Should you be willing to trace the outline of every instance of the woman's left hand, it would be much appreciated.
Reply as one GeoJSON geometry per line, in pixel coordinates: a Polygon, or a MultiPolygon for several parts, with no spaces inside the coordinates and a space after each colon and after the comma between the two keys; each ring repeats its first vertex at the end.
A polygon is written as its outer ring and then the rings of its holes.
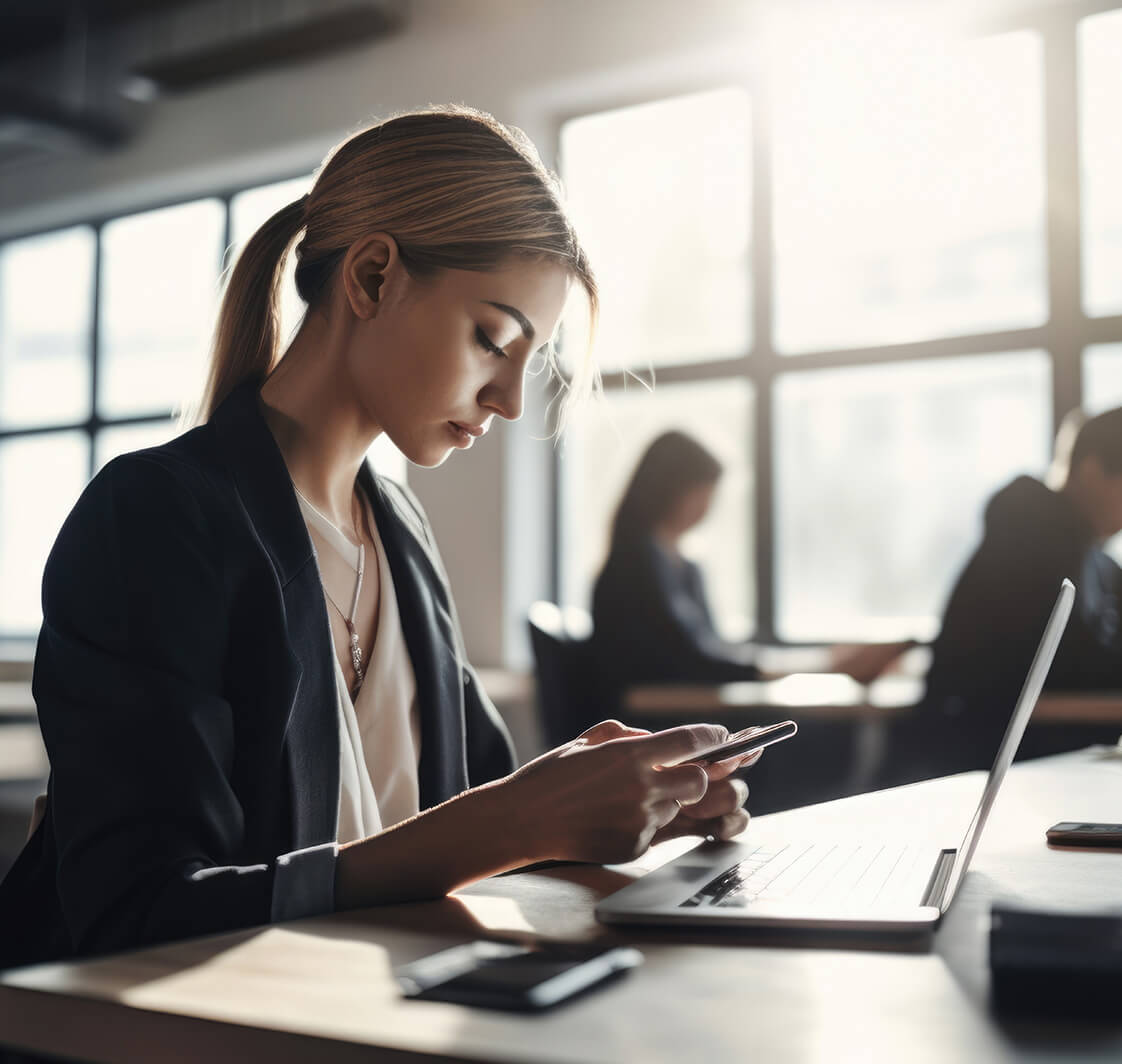
{"type": "MultiPolygon", "coordinates": [[[[685,836],[711,836],[722,841],[730,839],[747,829],[751,816],[744,807],[749,794],[749,787],[744,780],[727,778],[737,770],[751,765],[758,761],[763,752],[759,750],[748,754],[704,766],[710,782],[705,795],[695,804],[682,806],[675,818],[658,830],[652,840],[651,845],[674,838],[685,836]]],[[[623,734],[641,735],[650,734],[648,730],[625,726],[622,730],[623,734]]]]}

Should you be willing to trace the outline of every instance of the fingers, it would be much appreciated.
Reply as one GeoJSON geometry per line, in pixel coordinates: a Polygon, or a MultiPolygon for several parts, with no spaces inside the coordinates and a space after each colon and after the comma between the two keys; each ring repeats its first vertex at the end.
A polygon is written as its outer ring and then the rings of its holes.
{"type": "Polygon", "coordinates": [[[675,801],[662,801],[651,808],[659,827],[653,840],[654,843],[681,836],[710,836],[723,840],[732,838],[746,830],[750,819],[748,812],[742,808],[749,794],[748,785],[738,778],[712,782],[703,797],[693,804],[680,807],[675,801]]]}
{"type": "Polygon", "coordinates": [[[577,740],[584,740],[587,745],[594,745],[621,738],[645,736],[651,734],[647,730],[630,727],[615,719],[609,719],[598,723],[587,729],[578,736],[577,740]]]}
{"type": "Polygon", "coordinates": [[[728,779],[719,781],[711,781],[704,796],[688,807],[687,812],[693,819],[706,820],[722,816],[736,811],[744,806],[749,794],[748,785],[741,779],[728,779]]]}
{"type": "Polygon", "coordinates": [[[705,767],[711,781],[723,779],[738,770],[755,764],[763,754],[764,750],[758,750],[742,756],[730,758],[723,761],[706,764],[705,767]]]}
{"type": "Polygon", "coordinates": [[[677,800],[683,806],[694,805],[703,799],[709,787],[709,778],[704,769],[697,765],[683,765],[678,767],[659,769],[654,775],[653,793],[660,799],[677,800]]]}
{"type": "Polygon", "coordinates": [[[642,756],[651,766],[672,766],[688,759],[694,754],[709,747],[726,741],[729,733],[723,726],[708,724],[696,724],[672,728],[639,737],[635,740],[636,744],[642,744],[642,756]]]}
{"type": "MultiPolygon", "coordinates": [[[[651,815],[658,826],[657,830],[659,835],[663,837],[674,837],[674,825],[680,817],[682,805],[678,800],[668,799],[659,802],[651,807],[651,815]],[[671,832],[671,834],[663,836],[663,832],[671,832]]],[[[678,832],[679,835],[686,832],[678,832]]]]}
{"type": "Polygon", "coordinates": [[[723,841],[729,840],[741,834],[749,827],[750,815],[746,809],[740,809],[708,823],[706,834],[711,835],[717,839],[723,841]]]}
{"type": "Polygon", "coordinates": [[[721,841],[727,841],[743,833],[749,826],[750,816],[747,810],[740,809],[719,817],[704,819],[698,819],[681,812],[657,831],[652,841],[652,845],[671,839],[687,836],[711,837],[721,841]]]}

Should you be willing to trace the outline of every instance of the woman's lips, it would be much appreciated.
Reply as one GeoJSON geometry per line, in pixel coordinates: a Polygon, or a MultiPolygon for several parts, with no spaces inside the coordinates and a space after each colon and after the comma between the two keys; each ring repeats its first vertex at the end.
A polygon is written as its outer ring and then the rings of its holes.
{"type": "Polygon", "coordinates": [[[465,425],[461,423],[449,421],[448,424],[450,429],[456,440],[456,445],[463,448],[469,448],[473,443],[475,438],[482,435],[485,430],[481,427],[465,425]]]}

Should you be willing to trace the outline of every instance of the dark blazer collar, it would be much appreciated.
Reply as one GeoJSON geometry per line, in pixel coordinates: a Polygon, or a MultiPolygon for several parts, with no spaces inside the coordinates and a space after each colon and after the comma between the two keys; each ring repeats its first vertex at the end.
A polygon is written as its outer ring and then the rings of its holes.
{"type": "MultiPolygon", "coordinates": [[[[409,503],[406,489],[391,490],[364,462],[358,479],[369,497],[394,583],[403,633],[415,675],[421,727],[420,795],[422,808],[436,804],[468,788],[461,652],[451,598],[419,510],[409,503]]],[[[304,684],[334,708],[334,675],[323,600],[309,538],[284,460],[260,409],[259,380],[238,385],[210,419],[240,496],[261,541],[276,566],[290,611],[288,623],[303,670],[304,684]]],[[[294,722],[306,741],[328,756],[323,729],[331,734],[337,729],[324,718],[317,724],[294,722]]],[[[314,786],[309,773],[297,771],[308,786],[314,786]]],[[[334,758],[338,760],[337,735],[334,758]]]]}
{"type": "Polygon", "coordinates": [[[222,458],[231,472],[238,492],[265,548],[276,566],[283,587],[313,558],[311,542],[296,499],[287,467],[260,407],[260,381],[250,380],[239,385],[216,409],[211,420],[220,443],[222,458]]]}

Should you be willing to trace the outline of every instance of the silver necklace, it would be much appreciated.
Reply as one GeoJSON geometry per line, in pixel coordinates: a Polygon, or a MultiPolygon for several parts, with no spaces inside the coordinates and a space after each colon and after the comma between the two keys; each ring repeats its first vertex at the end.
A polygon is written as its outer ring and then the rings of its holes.
{"type": "MultiPolygon", "coordinates": [[[[363,652],[360,644],[355,622],[364,577],[365,549],[361,538],[358,544],[359,556],[356,582],[349,614],[344,612],[331,595],[321,578],[321,586],[328,601],[337,611],[345,624],[349,637],[349,645],[354,673],[356,678],[355,691],[362,684],[364,677],[363,662],[363,652]]],[[[308,506],[315,513],[341,536],[347,538],[343,532],[308,500],[294,483],[293,487],[297,494],[308,506]]]]}

